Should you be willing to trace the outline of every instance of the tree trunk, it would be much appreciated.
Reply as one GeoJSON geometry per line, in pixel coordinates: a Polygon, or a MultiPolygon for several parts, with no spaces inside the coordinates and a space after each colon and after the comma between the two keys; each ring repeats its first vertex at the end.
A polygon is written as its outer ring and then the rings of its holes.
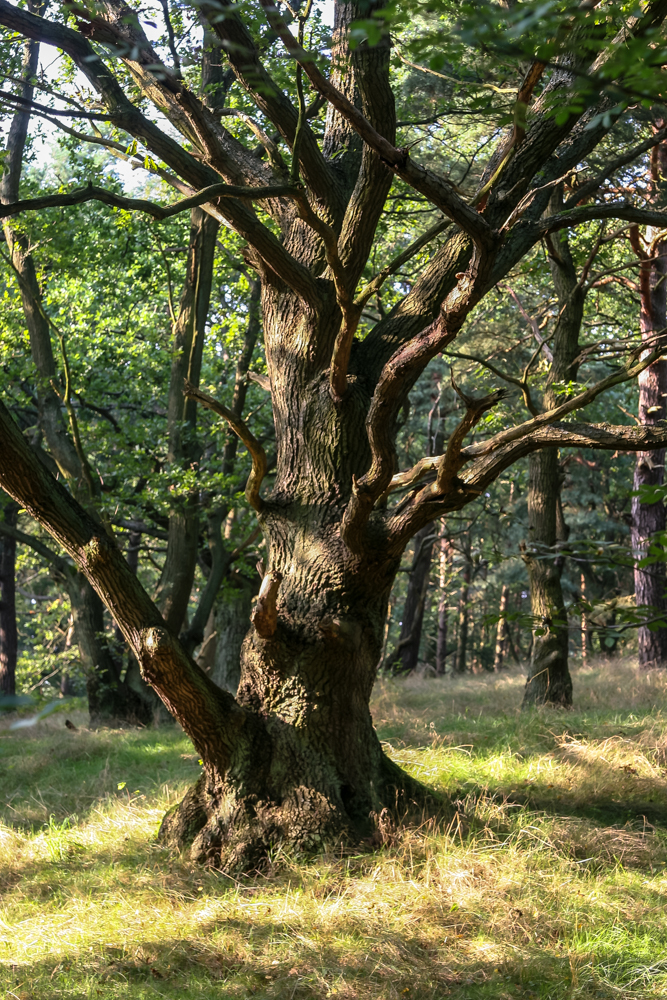
{"type": "Polygon", "coordinates": [[[237,702],[264,723],[266,738],[256,745],[239,742],[234,755],[236,763],[224,776],[209,771],[164,821],[160,837],[168,842],[192,841],[191,856],[224,864],[225,870],[247,869],[259,864],[271,845],[286,839],[301,849],[317,849],[334,840],[372,836],[386,806],[391,808],[398,796],[424,794],[383,755],[368,707],[381,648],[387,604],[396,562],[361,567],[342,546],[331,510],[323,509],[319,524],[304,522],[298,505],[286,511],[273,511],[262,520],[268,544],[270,573],[281,581],[277,596],[277,625],[273,634],[262,636],[252,627],[243,642],[237,702]]]}
{"type": "Polygon", "coordinates": [[[468,635],[469,593],[471,578],[471,564],[467,550],[464,555],[464,562],[461,575],[462,582],[459,599],[456,656],[454,667],[455,673],[464,673],[466,669],[466,660],[468,635]]]}
{"type": "Polygon", "coordinates": [[[252,586],[248,583],[241,582],[238,586],[230,584],[219,595],[215,610],[215,626],[216,634],[211,677],[217,685],[235,695],[239,686],[241,671],[241,653],[244,640],[248,630],[252,605],[252,586]]]}
{"type": "MultiPolygon", "coordinates": [[[[184,396],[183,389],[186,381],[195,387],[199,385],[203,350],[210,299],[218,223],[200,208],[192,209],[187,272],[173,334],[172,364],[167,407],[167,462],[177,470],[189,466],[200,459],[196,433],[197,404],[184,396]]],[[[199,536],[199,501],[197,495],[175,495],[176,503],[169,516],[167,550],[156,594],[156,602],[171,630],[178,633],[184,625],[197,563],[199,536]]]]}
{"type": "MultiPolygon", "coordinates": [[[[18,647],[18,638],[16,618],[15,585],[16,559],[16,540],[4,534],[0,538],[0,695],[16,695],[16,671],[18,647]]],[[[16,527],[18,509],[18,505],[12,501],[7,501],[2,512],[3,520],[12,527],[16,527]]]]}
{"type": "MultiPolygon", "coordinates": [[[[648,228],[643,242],[648,250],[641,245],[638,230],[633,226],[633,244],[640,259],[640,288],[641,298],[640,327],[643,340],[663,335],[667,324],[667,242],[660,240],[653,243],[658,231],[648,228]]],[[[638,415],[641,424],[652,425],[664,420],[667,389],[667,362],[661,358],[640,374],[638,415]]],[[[635,565],[634,573],[636,606],[646,608],[647,619],[667,615],[665,562],[659,561],[643,567],[635,565]]],[[[634,558],[638,562],[646,557],[656,535],[665,531],[666,522],[664,501],[645,505],[634,495],[632,501],[632,545],[634,558]]],[[[647,669],[667,666],[667,628],[652,629],[644,625],[638,629],[638,654],[640,666],[647,669]]],[[[664,483],[665,449],[637,453],[633,484],[635,492],[644,486],[658,486],[664,483]]],[[[653,152],[651,160],[651,200],[656,204],[664,199],[662,191],[667,165],[667,143],[661,143],[653,152]]]]}
{"type": "Polygon", "coordinates": [[[413,561],[409,577],[406,598],[404,606],[399,644],[401,664],[398,673],[408,673],[415,669],[418,663],[425,604],[429,583],[429,577],[433,550],[436,534],[436,527],[429,524],[416,535],[414,542],[415,547],[413,561]]]}
{"type": "Polygon", "coordinates": [[[106,638],[103,603],[82,574],[72,570],[66,574],[66,582],[73,616],[74,632],[86,678],[86,686],[91,725],[100,725],[125,723],[146,725],[153,720],[154,712],[153,698],[149,701],[145,696],[145,682],[133,688],[121,679],[121,666],[106,638]]]}
{"type": "MultiPolygon", "coordinates": [[[[557,450],[549,449],[529,456],[529,488],[528,501],[529,543],[524,555],[529,577],[533,624],[531,656],[522,707],[548,703],[565,707],[572,705],[572,685],[568,662],[568,635],[561,581],[564,559],[555,546],[566,541],[569,531],[564,521],[560,499],[562,481],[557,450]]],[[[544,399],[544,409],[553,408],[558,403],[557,386],[576,380],[578,367],[579,343],[585,296],[572,259],[567,234],[561,232],[550,241],[550,269],[560,308],[553,336],[553,350],[544,399]]],[[[558,212],[562,204],[562,191],[560,187],[551,198],[551,212],[558,212]]]]}
{"type": "Polygon", "coordinates": [[[572,704],[572,685],[568,667],[568,630],[561,585],[562,559],[558,557],[555,546],[557,541],[556,499],[560,488],[558,453],[553,449],[538,452],[530,456],[528,506],[530,541],[522,553],[529,575],[533,640],[528,676],[524,693],[523,707],[548,703],[567,707],[572,704]]]}
{"type": "Polygon", "coordinates": [[[508,591],[508,585],[503,583],[502,587],[499,608],[499,617],[496,632],[496,639],[494,653],[493,669],[496,673],[502,669],[504,660],[505,652],[507,629],[507,623],[504,617],[507,609],[508,591]]]}
{"type": "Polygon", "coordinates": [[[436,652],[436,674],[441,677],[446,671],[446,658],[448,654],[447,644],[448,640],[448,608],[447,589],[449,582],[449,567],[451,542],[447,536],[444,522],[441,526],[440,539],[440,574],[439,578],[440,596],[438,608],[436,652]]]}

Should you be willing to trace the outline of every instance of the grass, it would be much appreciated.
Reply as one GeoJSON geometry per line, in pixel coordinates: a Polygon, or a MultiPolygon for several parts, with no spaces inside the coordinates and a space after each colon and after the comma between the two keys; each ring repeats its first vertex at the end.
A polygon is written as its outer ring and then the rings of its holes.
{"type": "Polygon", "coordinates": [[[630,663],[601,663],[575,674],[577,709],[572,712],[543,711],[518,715],[522,679],[519,674],[380,683],[371,706],[381,736],[402,765],[447,793],[453,803],[449,826],[390,833],[382,850],[350,857],[325,856],[303,863],[281,854],[269,875],[238,882],[160,849],[154,839],[162,815],[199,773],[198,758],[184,734],[177,730],[86,731],[84,713],[71,717],[79,728],[69,732],[58,714],[30,729],[0,732],[0,996],[22,1000],[56,998],[245,998],[406,1000],[481,1000],[667,997],[667,673],[638,674],[630,663]]]}

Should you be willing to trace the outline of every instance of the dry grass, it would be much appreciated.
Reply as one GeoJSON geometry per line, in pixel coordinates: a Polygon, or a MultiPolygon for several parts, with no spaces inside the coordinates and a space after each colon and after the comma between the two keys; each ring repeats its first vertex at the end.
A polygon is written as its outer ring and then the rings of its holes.
{"type": "Polygon", "coordinates": [[[0,984],[8,998],[232,998],[249,996],[301,1000],[330,997],[369,999],[463,999],[667,997],[667,759],[666,676],[637,674],[630,663],[602,664],[576,674],[577,711],[517,714],[522,682],[518,675],[379,684],[372,713],[394,757],[451,797],[453,819],[442,829],[407,830],[380,851],[352,857],[324,856],[304,863],[279,853],[268,876],[237,882],[166,853],[153,842],[163,811],[199,772],[196,756],[181,733],[168,731],[68,732],[58,717],[29,731],[0,731],[0,984]]]}

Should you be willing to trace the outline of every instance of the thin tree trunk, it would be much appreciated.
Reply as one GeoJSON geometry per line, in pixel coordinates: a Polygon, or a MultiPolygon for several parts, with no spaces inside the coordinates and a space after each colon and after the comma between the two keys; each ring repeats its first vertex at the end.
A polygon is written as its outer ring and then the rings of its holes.
{"type": "MultiPolygon", "coordinates": [[[[167,407],[167,462],[176,469],[188,467],[200,458],[196,432],[197,404],[184,396],[183,389],[186,381],[195,387],[199,385],[202,357],[210,299],[218,223],[200,208],[191,211],[191,227],[187,271],[173,337],[172,364],[167,407]]],[[[176,502],[169,515],[167,551],[156,593],[156,602],[171,630],[178,633],[184,625],[197,563],[199,536],[199,500],[196,494],[176,494],[176,502]]]]}
{"type": "MultiPolygon", "coordinates": [[[[663,335],[667,324],[667,241],[660,240],[652,244],[658,231],[648,228],[642,246],[637,228],[633,227],[632,242],[640,258],[640,285],[641,299],[640,326],[642,338],[647,339],[663,335]]],[[[640,374],[638,416],[642,424],[652,425],[664,420],[667,389],[667,362],[661,358],[640,374]]],[[[637,562],[646,556],[656,534],[664,532],[666,527],[665,506],[663,502],[643,504],[636,495],[632,497],[632,545],[634,558],[637,562]]],[[[667,614],[665,562],[656,562],[646,567],[635,566],[634,573],[636,606],[645,607],[648,618],[667,614]]],[[[667,667],[667,628],[639,627],[638,632],[638,657],[641,668],[667,667]]],[[[637,453],[633,484],[635,492],[642,487],[663,485],[664,479],[665,449],[637,453]]],[[[662,190],[667,169],[667,142],[653,149],[651,160],[651,184],[650,199],[657,208],[665,200],[662,190]]]]}
{"type": "Polygon", "coordinates": [[[464,562],[461,575],[462,582],[459,599],[456,657],[454,668],[455,673],[464,673],[466,669],[466,660],[468,636],[469,594],[471,579],[471,565],[469,555],[469,549],[465,549],[464,562]]]}
{"type": "Polygon", "coordinates": [[[440,676],[445,674],[446,666],[448,635],[448,596],[450,553],[451,542],[447,536],[444,521],[441,525],[439,544],[440,548],[440,573],[439,577],[440,597],[438,609],[436,653],[436,674],[440,676]]]}
{"type": "Polygon", "coordinates": [[[249,582],[240,581],[238,586],[226,586],[218,598],[215,610],[215,623],[216,635],[214,659],[210,676],[217,685],[235,695],[239,686],[241,671],[241,650],[249,626],[253,592],[249,582]]]}
{"type": "MultiPolygon", "coordinates": [[[[549,449],[529,455],[529,487],[528,502],[529,542],[522,552],[529,576],[533,623],[531,656],[522,707],[547,703],[566,707],[572,705],[572,685],[568,662],[568,632],[561,582],[564,559],[557,547],[566,541],[569,532],[563,518],[560,496],[562,479],[557,449],[549,449]]],[[[544,406],[546,410],[557,404],[557,385],[576,379],[585,294],[578,280],[566,234],[560,233],[550,242],[550,267],[559,306],[559,313],[553,337],[553,353],[544,396],[544,406]]],[[[562,204],[562,191],[560,187],[551,199],[551,210],[556,213],[562,204]]]]}
{"type": "Polygon", "coordinates": [[[425,604],[429,583],[429,578],[432,555],[436,534],[435,526],[429,524],[415,536],[415,552],[409,577],[408,588],[403,613],[402,625],[399,642],[401,664],[398,673],[408,673],[415,669],[418,663],[425,604]]]}
{"type": "MultiPolygon", "coordinates": [[[[1,535],[0,540],[0,695],[14,695],[16,691],[16,672],[18,648],[18,637],[16,617],[15,585],[16,563],[16,540],[7,535],[1,535]]],[[[8,500],[4,505],[2,516],[6,524],[16,528],[18,509],[18,504],[8,500]]]]}
{"type": "Polygon", "coordinates": [[[503,583],[502,587],[499,608],[499,618],[496,630],[496,639],[494,653],[493,670],[497,672],[502,669],[503,665],[506,642],[507,623],[504,617],[507,609],[508,591],[508,585],[503,583]]]}

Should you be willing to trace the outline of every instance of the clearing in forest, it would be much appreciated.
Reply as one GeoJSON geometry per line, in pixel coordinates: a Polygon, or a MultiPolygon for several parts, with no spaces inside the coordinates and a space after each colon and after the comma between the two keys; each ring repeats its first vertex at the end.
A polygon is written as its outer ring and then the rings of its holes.
{"type": "Polygon", "coordinates": [[[523,678],[518,674],[377,683],[372,705],[374,720],[392,755],[415,776],[443,790],[451,803],[447,822],[396,835],[386,827],[384,843],[362,854],[317,857],[305,862],[277,853],[268,872],[236,881],[156,846],[155,834],[166,807],[175,802],[196,776],[200,765],[188,739],[177,728],[86,731],[84,712],[72,717],[79,729],[67,730],[60,714],[31,729],[0,732],[0,993],[16,1000],[59,998],[288,998],[410,998],[416,1000],[540,997],[546,998],[667,997],[667,674],[638,673],[631,662],[600,663],[575,674],[577,710],[517,713],[523,678]]]}

